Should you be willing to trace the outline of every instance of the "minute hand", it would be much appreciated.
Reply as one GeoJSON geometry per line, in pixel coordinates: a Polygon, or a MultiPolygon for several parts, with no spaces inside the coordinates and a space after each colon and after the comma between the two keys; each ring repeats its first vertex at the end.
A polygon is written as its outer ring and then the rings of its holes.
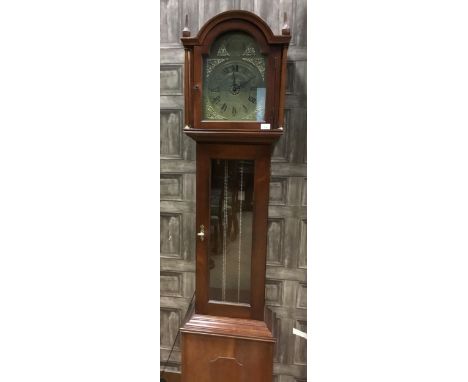
{"type": "Polygon", "coordinates": [[[242,87],[256,77],[255,75],[251,77],[250,77],[246,80],[240,83],[239,86],[242,87]]]}

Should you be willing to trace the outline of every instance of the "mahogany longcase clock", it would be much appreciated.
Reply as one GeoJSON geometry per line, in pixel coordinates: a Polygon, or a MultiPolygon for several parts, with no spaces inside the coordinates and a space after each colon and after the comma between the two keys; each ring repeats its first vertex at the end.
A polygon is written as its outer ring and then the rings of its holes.
{"type": "Polygon", "coordinates": [[[194,38],[186,26],[181,39],[185,49],[185,133],[197,142],[196,160],[196,272],[195,313],[182,329],[182,381],[210,382],[222,378],[223,382],[254,381],[271,381],[274,339],[264,317],[268,203],[272,146],[283,133],[283,129],[287,50],[290,39],[290,31],[285,22],[281,35],[274,35],[268,25],[253,13],[237,10],[222,13],[208,21],[194,38]]]}

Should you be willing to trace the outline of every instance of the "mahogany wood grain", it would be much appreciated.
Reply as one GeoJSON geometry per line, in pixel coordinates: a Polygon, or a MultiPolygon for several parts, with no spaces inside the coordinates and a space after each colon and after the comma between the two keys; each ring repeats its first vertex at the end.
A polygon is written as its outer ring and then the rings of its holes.
{"type": "Polygon", "coordinates": [[[218,24],[229,22],[233,20],[239,19],[247,21],[256,26],[261,30],[269,44],[277,44],[281,45],[290,43],[291,36],[287,35],[274,35],[267,23],[261,18],[252,12],[241,10],[230,10],[225,12],[220,13],[206,22],[197,35],[192,37],[185,37],[181,38],[183,44],[189,46],[198,45],[205,39],[207,34],[218,24]]]}
{"type": "Polygon", "coordinates": [[[234,10],[221,13],[210,20],[202,27],[197,36],[193,37],[182,37],[181,41],[189,54],[186,54],[185,65],[190,67],[186,74],[189,78],[185,85],[186,103],[186,110],[188,110],[191,129],[210,130],[249,130],[260,131],[260,123],[269,123],[271,129],[275,130],[283,126],[281,110],[284,105],[284,99],[282,105],[280,92],[284,90],[286,58],[287,50],[282,49],[289,44],[291,36],[287,35],[275,36],[267,24],[259,16],[247,11],[234,10]],[[202,110],[203,90],[203,57],[208,54],[212,44],[221,34],[232,30],[242,31],[251,35],[258,43],[261,51],[267,58],[265,71],[266,87],[266,100],[264,121],[244,121],[240,123],[236,121],[211,121],[203,120],[202,110]]]}
{"type": "Polygon", "coordinates": [[[181,329],[182,335],[182,382],[213,382],[220,379],[224,382],[271,382],[273,369],[273,354],[275,341],[265,324],[260,321],[200,315],[194,315],[190,321],[181,329]]]}
{"type": "Polygon", "coordinates": [[[196,36],[191,37],[187,22],[181,40],[185,49],[184,93],[185,111],[185,134],[197,141],[196,159],[196,233],[203,224],[206,236],[203,241],[195,237],[196,243],[196,293],[195,314],[181,327],[182,371],[181,382],[213,382],[219,380],[226,382],[272,382],[274,342],[272,334],[276,320],[272,312],[265,310],[265,289],[270,171],[273,144],[283,135],[286,79],[287,49],[291,38],[286,18],[281,35],[274,35],[267,23],[255,14],[247,11],[235,10],[221,13],[206,22],[196,36]],[[233,304],[209,300],[209,268],[210,218],[211,164],[213,159],[236,160],[254,160],[253,207],[250,288],[250,304],[233,304]],[[248,33],[257,41],[261,51],[266,57],[265,77],[266,87],[265,121],[203,121],[202,105],[203,93],[203,59],[209,52],[213,42],[223,33],[236,30],[248,33]],[[261,122],[270,124],[270,130],[261,130],[261,122]]]}
{"type": "Polygon", "coordinates": [[[288,46],[284,45],[282,48],[282,55],[281,72],[279,90],[279,95],[278,118],[278,124],[279,128],[284,127],[285,123],[284,118],[284,113],[285,97],[287,78],[287,56],[288,46]]]}
{"type": "Polygon", "coordinates": [[[269,192],[271,145],[267,144],[239,144],[197,143],[197,167],[196,171],[197,177],[196,218],[197,230],[202,224],[205,228],[205,236],[204,240],[197,239],[196,248],[196,313],[263,320],[265,296],[266,255],[267,247],[267,225],[269,192]],[[210,302],[209,297],[209,275],[208,252],[210,237],[210,189],[211,161],[215,159],[231,159],[254,160],[253,215],[252,229],[250,306],[217,302],[210,302]]]}
{"type": "Polygon", "coordinates": [[[220,379],[220,376],[228,375],[230,380],[234,381],[238,381],[241,379],[243,364],[237,361],[237,359],[233,357],[218,357],[210,361],[209,360],[210,380],[215,381],[220,379]]]}
{"type": "Polygon", "coordinates": [[[185,54],[184,77],[184,103],[185,107],[184,112],[184,126],[191,126],[191,115],[192,117],[191,108],[191,94],[190,90],[191,82],[191,76],[192,62],[191,53],[192,55],[191,49],[185,48],[185,54]]]}
{"type": "Polygon", "coordinates": [[[207,254],[208,250],[210,226],[206,223],[210,221],[209,195],[210,185],[210,162],[208,154],[205,151],[203,145],[197,144],[196,151],[197,158],[196,173],[197,180],[196,185],[196,193],[197,197],[196,208],[196,232],[199,232],[201,225],[205,225],[206,239],[202,241],[196,238],[193,239],[196,240],[196,285],[195,312],[202,312],[206,311],[206,305],[209,299],[208,292],[209,269],[208,258],[207,254]]]}
{"type": "Polygon", "coordinates": [[[267,324],[263,321],[247,319],[242,319],[222,316],[218,316],[194,314],[190,320],[181,328],[181,332],[200,333],[222,336],[231,336],[236,338],[253,339],[258,341],[275,342],[270,330],[268,329],[267,324]]]}
{"type": "Polygon", "coordinates": [[[275,36],[265,21],[251,12],[235,10],[221,13],[207,22],[193,38],[186,35],[181,39],[185,49],[185,134],[197,141],[196,164],[196,233],[203,224],[205,235],[204,240],[196,238],[196,294],[195,313],[181,329],[182,353],[182,382],[212,382],[221,378],[225,382],[272,382],[274,340],[271,332],[274,319],[270,313],[265,318],[265,288],[270,167],[273,144],[282,136],[284,121],[284,96],[286,80],[286,57],[291,35],[275,36]],[[254,160],[252,240],[250,271],[250,304],[232,304],[225,302],[209,300],[209,255],[210,232],[211,164],[213,159],[230,160],[254,160]],[[265,79],[266,83],[266,101],[264,121],[203,121],[202,108],[203,90],[203,57],[208,54],[212,44],[222,33],[235,30],[250,34],[258,43],[261,51],[266,57],[265,79]],[[262,122],[270,124],[270,130],[261,130],[262,122]]]}
{"type": "Polygon", "coordinates": [[[263,143],[268,144],[272,144],[278,140],[283,135],[283,131],[279,129],[266,131],[260,130],[254,131],[230,130],[220,129],[207,131],[202,129],[187,129],[183,131],[190,137],[199,142],[224,143],[255,143],[259,144],[263,143]]]}
{"type": "Polygon", "coordinates": [[[166,371],[165,371],[162,377],[166,382],[181,382],[181,374],[180,372],[166,371]]]}

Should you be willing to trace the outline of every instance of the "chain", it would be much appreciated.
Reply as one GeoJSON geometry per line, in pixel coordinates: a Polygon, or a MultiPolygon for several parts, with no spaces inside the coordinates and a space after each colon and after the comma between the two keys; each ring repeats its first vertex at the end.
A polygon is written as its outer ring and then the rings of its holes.
{"type": "Polygon", "coordinates": [[[242,216],[243,206],[242,208],[244,196],[243,191],[243,165],[241,161],[240,166],[240,190],[238,200],[239,198],[239,234],[238,257],[238,269],[237,292],[237,302],[240,302],[240,282],[241,276],[240,272],[241,268],[241,257],[242,235],[242,216]]]}
{"type": "Polygon", "coordinates": [[[227,211],[228,207],[228,162],[229,161],[225,160],[224,173],[224,194],[223,217],[223,259],[222,282],[222,301],[226,301],[226,266],[227,258],[226,260],[227,254],[227,235],[228,215],[227,211]]]}

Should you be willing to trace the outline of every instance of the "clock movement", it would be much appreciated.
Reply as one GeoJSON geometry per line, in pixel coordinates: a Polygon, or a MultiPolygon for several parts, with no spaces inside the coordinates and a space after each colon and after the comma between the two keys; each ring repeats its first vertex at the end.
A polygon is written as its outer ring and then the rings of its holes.
{"type": "Polygon", "coordinates": [[[272,381],[274,340],[265,311],[265,287],[268,207],[271,157],[273,145],[283,134],[287,50],[290,39],[290,30],[285,21],[281,35],[274,35],[268,25],[258,16],[246,11],[235,10],[222,13],[209,20],[200,30],[197,36],[191,37],[188,28],[184,28],[181,40],[185,49],[184,95],[185,99],[185,133],[196,141],[196,237],[196,280],[194,313],[181,329],[182,337],[182,381],[210,382],[222,378],[225,382],[272,381]]]}

